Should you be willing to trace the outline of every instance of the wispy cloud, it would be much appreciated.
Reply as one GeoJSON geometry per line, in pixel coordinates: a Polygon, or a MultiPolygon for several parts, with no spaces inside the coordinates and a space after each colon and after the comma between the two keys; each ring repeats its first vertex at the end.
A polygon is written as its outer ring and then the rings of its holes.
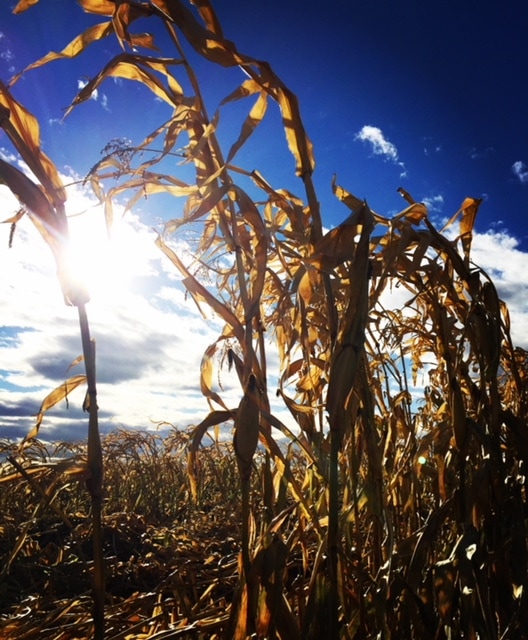
{"type": "Polygon", "coordinates": [[[422,136],[421,139],[424,145],[423,148],[423,152],[425,156],[431,156],[429,155],[440,153],[442,150],[442,145],[436,141],[435,141],[433,137],[429,136],[422,136]]]}
{"type": "MultiPolygon", "coordinates": [[[[88,82],[88,81],[83,79],[79,79],[77,82],[77,86],[78,90],[82,90],[83,89],[87,86],[88,82]]],[[[98,99],[98,90],[94,89],[91,94],[90,100],[91,99],[97,101],[98,99]]]]}
{"type": "Polygon", "coordinates": [[[404,163],[400,161],[398,151],[395,145],[386,138],[382,130],[378,127],[370,125],[364,125],[361,129],[355,136],[355,139],[369,144],[374,155],[384,156],[386,160],[389,160],[403,169],[400,175],[402,177],[406,177],[406,169],[404,163]]]}
{"type": "Polygon", "coordinates": [[[424,155],[427,156],[434,154],[440,153],[442,151],[442,147],[441,145],[437,145],[433,147],[429,147],[425,146],[423,150],[424,151],[424,155]]]}
{"type": "MultiPolygon", "coordinates": [[[[10,48],[6,37],[4,33],[0,31],[0,59],[7,63],[10,63],[14,60],[15,56],[13,52],[10,48]]],[[[10,65],[8,68],[8,73],[14,73],[14,66],[10,65]]]]}
{"type": "Polygon", "coordinates": [[[491,146],[487,146],[487,147],[480,149],[474,147],[469,150],[469,155],[470,159],[475,160],[481,160],[487,158],[491,156],[495,153],[495,149],[491,146]]]}
{"type": "Polygon", "coordinates": [[[18,159],[16,155],[9,151],[4,147],[0,147],[0,158],[6,161],[7,162],[13,163],[17,163],[18,165],[18,159]]]}
{"type": "Polygon", "coordinates": [[[444,199],[443,195],[438,194],[434,195],[425,197],[422,201],[427,207],[430,212],[438,212],[442,210],[444,199]]]}
{"type": "Polygon", "coordinates": [[[8,62],[12,61],[15,57],[13,53],[10,49],[5,49],[1,51],[0,52],[0,58],[8,62]]]}
{"type": "MultiPolygon", "coordinates": [[[[92,263],[96,276],[106,281],[103,291],[93,290],[88,310],[93,336],[97,342],[101,430],[105,432],[123,426],[130,428],[156,428],[156,423],[165,421],[180,427],[198,423],[210,410],[200,391],[199,371],[202,354],[222,331],[222,324],[211,313],[205,322],[193,302],[187,297],[172,266],[154,245],[154,233],[136,216],[129,215],[114,231],[113,248],[108,252],[103,213],[89,194],[76,186],[68,187],[69,215],[85,211],[84,215],[71,218],[73,232],[83,238],[88,254],[97,257],[92,263]],[[100,241],[91,247],[81,224],[94,225],[101,229],[100,241]]],[[[81,371],[66,369],[81,352],[76,310],[63,304],[52,255],[28,220],[24,217],[17,226],[12,249],[8,249],[9,225],[0,225],[0,303],[3,312],[0,327],[0,414],[4,437],[24,437],[34,423],[34,416],[45,396],[64,379],[81,371]]],[[[509,304],[514,342],[528,348],[528,272],[525,267],[528,254],[520,251],[516,240],[505,231],[474,235],[472,258],[493,276],[501,296],[509,304]]],[[[41,431],[43,439],[79,439],[84,437],[82,406],[84,390],[79,387],[72,395],[69,405],[59,404],[46,417],[41,431]]],[[[238,406],[241,390],[235,375],[222,365],[219,353],[214,377],[216,389],[231,407],[238,406]]],[[[0,185],[0,210],[8,217],[20,205],[7,189],[0,185]]],[[[434,206],[442,205],[442,196],[438,194],[424,199],[434,206]]],[[[183,254],[183,246],[177,242],[173,247],[183,254]]],[[[281,416],[277,407],[275,413],[288,424],[286,415],[281,416]]],[[[115,219],[122,219],[117,209],[115,219]]]]}
{"type": "Polygon", "coordinates": [[[528,167],[524,161],[519,160],[512,165],[511,169],[514,174],[521,183],[528,183],[528,167]]]}
{"type": "MultiPolygon", "coordinates": [[[[203,353],[221,335],[223,323],[204,307],[205,320],[191,298],[186,295],[175,268],[154,244],[155,233],[135,215],[130,214],[123,220],[118,207],[111,245],[107,238],[103,211],[90,194],[77,186],[68,187],[68,208],[72,237],[81,239],[79,252],[92,257],[86,277],[94,279],[89,287],[92,298],[88,306],[92,335],[97,341],[98,394],[101,432],[107,432],[120,427],[154,429],[160,421],[183,428],[199,423],[211,409],[200,391],[200,364],[203,353]],[[85,232],[88,226],[97,229],[96,237],[85,232]]],[[[4,437],[17,438],[25,436],[31,428],[41,402],[50,391],[70,376],[82,372],[82,365],[68,372],[68,367],[81,353],[76,309],[64,305],[52,255],[29,220],[25,217],[17,224],[12,247],[8,249],[10,225],[0,225],[0,305],[2,312],[0,327],[0,414],[4,437]]],[[[86,416],[82,415],[84,389],[80,387],[73,392],[68,406],[62,403],[51,409],[44,420],[40,437],[47,440],[83,438],[86,416]]],[[[230,406],[236,407],[240,399],[241,389],[235,372],[228,370],[227,361],[219,351],[213,378],[214,388],[230,406]]],[[[6,187],[0,186],[0,208],[5,218],[18,209],[19,204],[6,187]]],[[[185,253],[184,241],[176,241],[171,247],[181,255],[185,253]]],[[[288,415],[277,413],[288,424],[288,415]]]]}

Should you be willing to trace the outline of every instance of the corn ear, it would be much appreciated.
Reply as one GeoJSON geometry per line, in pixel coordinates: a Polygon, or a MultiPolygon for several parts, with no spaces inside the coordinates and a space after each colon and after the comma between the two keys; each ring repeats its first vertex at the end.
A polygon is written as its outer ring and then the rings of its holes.
{"type": "Polygon", "coordinates": [[[249,378],[245,393],[239,405],[235,420],[234,443],[234,447],[240,475],[243,481],[249,480],[251,473],[253,458],[257,447],[259,434],[260,411],[258,397],[258,387],[255,376],[252,374],[249,378]]]}

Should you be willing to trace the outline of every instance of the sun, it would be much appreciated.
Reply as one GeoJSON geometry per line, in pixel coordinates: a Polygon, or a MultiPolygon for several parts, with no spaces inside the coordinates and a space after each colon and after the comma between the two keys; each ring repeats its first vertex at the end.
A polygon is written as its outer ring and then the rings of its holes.
{"type": "MultiPolygon", "coordinates": [[[[155,243],[155,231],[141,220],[150,213],[126,211],[120,203],[114,203],[114,220],[108,229],[106,222],[104,208],[87,190],[78,186],[78,182],[70,182],[66,204],[66,215],[68,223],[68,237],[60,242],[55,259],[31,220],[29,215],[15,225],[0,225],[4,230],[0,239],[10,248],[10,252],[0,252],[0,264],[9,274],[10,295],[23,289],[42,292],[46,290],[48,295],[55,296],[58,274],[66,302],[75,304],[76,292],[86,290],[91,308],[98,307],[99,311],[103,312],[133,303],[136,296],[143,294],[149,277],[159,275],[162,255],[155,243]]],[[[0,209],[11,212],[21,208],[15,197],[7,188],[0,185],[0,209]]],[[[65,184],[70,179],[64,176],[65,184]]]]}
{"type": "Polygon", "coordinates": [[[135,278],[148,270],[150,247],[146,245],[144,234],[130,221],[119,219],[108,230],[101,209],[97,207],[81,214],[69,217],[69,234],[68,253],[66,263],[70,279],[84,287],[90,296],[90,303],[94,305],[105,305],[114,304],[130,292],[135,278]]]}

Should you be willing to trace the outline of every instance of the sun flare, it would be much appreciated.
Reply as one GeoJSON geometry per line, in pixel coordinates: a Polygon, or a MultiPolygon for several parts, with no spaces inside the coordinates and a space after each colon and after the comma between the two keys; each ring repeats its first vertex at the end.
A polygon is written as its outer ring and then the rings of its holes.
{"type": "Polygon", "coordinates": [[[146,240],[131,223],[125,220],[117,220],[108,232],[102,213],[96,210],[92,212],[70,217],[69,222],[70,237],[67,264],[70,271],[69,276],[76,282],[87,289],[92,304],[106,305],[116,302],[132,290],[134,278],[144,273],[148,268],[148,254],[150,247],[146,244],[146,240]]]}

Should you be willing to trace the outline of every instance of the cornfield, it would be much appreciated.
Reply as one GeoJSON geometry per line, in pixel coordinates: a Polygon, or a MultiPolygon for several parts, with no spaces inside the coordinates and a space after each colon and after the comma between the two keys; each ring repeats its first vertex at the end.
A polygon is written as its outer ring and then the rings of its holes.
{"type": "MultiPolygon", "coordinates": [[[[170,107],[173,115],[134,147],[114,141],[85,178],[104,207],[108,227],[112,225],[114,203],[125,198],[129,210],[142,198],[168,197],[183,201],[181,217],[167,220],[155,243],[180,275],[188,296],[202,309],[210,309],[225,325],[203,356],[199,383],[211,410],[190,432],[172,429],[168,438],[124,431],[99,439],[95,390],[95,352],[89,338],[85,292],[72,288],[63,254],[68,222],[61,213],[67,194],[53,162],[40,149],[38,122],[14,96],[19,76],[0,86],[0,123],[39,183],[1,160],[0,178],[21,200],[21,214],[27,212],[55,253],[66,301],[78,307],[87,375],[72,378],[44,400],[35,429],[22,444],[4,442],[0,495],[3,516],[0,638],[105,638],[346,639],[377,638],[506,640],[528,638],[527,466],[528,353],[512,344],[508,312],[488,275],[471,260],[472,233],[480,201],[467,196],[444,229],[436,229],[426,207],[401,188],[403,211],[388,219],[335,181],[333,194],[351,212],[341,224],[326,232],[313,181],[314,158],[296,97],[266,63],[239,52],[223,32],[210,1],[154,0],[148,3],[79,0],[84,11],[104,17],[57,53],[50,53],[22,72],[29,82],[33,68],[81,55],[105,38],[116,38],[122,49],[79,92],[69,109],[78,109],[110,77],[139,82],[170,107]],[[303,194],[272,186],[259,171],[234,164],[271,108],[278,107],[303,194]],[[47,445],[38,439],[42,413],[87,381],[88,443],[47,445]],[[198,57],[217,73],[231,67],[242,70],[243,80],[210,116],[193,62],[198,57]],[[240,404],[231,407],[213,385],[218,354],[224,354],[240,381],[240,404]],[[217,134],[224,107],[252,102],[234,141],[224,149],[217,134]],[[170,51],[158,53],[150,35],[132,33],[136,20],[152,21],[166,29],[170,51]],[[278,385],[271,389],[269,366],[278,352],[278,385]],[[224,443],[217,434],[225,424],[232,426],[232,443],[224,443]],[[180,251],[179,237],[192,238],[192,255],[180,251]],[[289,422],[278,418],[277,405],[289,410],[289,422]],[[194,167],[193,181],[182,179],[180,171],[194,167]]],[[[30,9],[35,0],[20,0],[15,12],[30,9]]]]}

